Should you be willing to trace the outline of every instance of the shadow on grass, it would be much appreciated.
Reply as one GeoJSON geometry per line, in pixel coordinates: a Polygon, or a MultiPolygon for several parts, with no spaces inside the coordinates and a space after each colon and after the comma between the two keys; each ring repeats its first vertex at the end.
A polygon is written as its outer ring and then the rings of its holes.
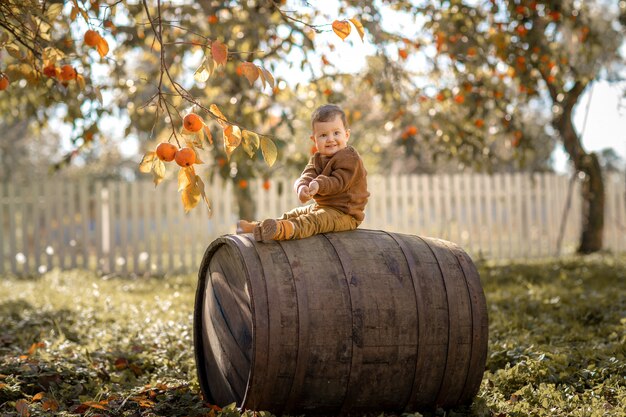
{"type": "Polygon", "coordinates": [[[161,376],[158,360],[159,350],[145,345],[141,339],[120,334],[103,343],[101,348],[91,349],[101,344],[93,342],[85,330],[85,323],[79,313],[66,308],[55,310],[42,310],[23,300],[0,302],[0,416],[27,415],[18,411],[26,407],[29,416],[47,416],[68,413],[79,415],[135,416],[148,415],[177,416],[187,415],[191,416],[206,415],[210,410],[203,404],[197,387],[182,379],[160,382],[161,376]]]}
{"type": "Polygon", "coordinates": [[[64,309],[52,311],[48,310],[45,311],[39,310],[29,303],[23,300],[18,300],[14,301],[8,301],[0,304],[0,326],[3,330],[2,337],[10,339],[8,341],[0,339],[0,346],[14,345],[18,348],[29,349],[32,343],[36,343],[40,341],[43,335],[51,335],[62,336],[68,340],[78,343],[80,340],[79,334],[74,327],[76,321],[75,313],[68,309],[64,309]]]}

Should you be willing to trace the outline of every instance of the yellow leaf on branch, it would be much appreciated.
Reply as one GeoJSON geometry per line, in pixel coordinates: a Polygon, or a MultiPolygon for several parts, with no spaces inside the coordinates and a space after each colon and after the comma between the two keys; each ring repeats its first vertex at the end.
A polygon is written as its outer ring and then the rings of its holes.
{"type": "Polygon", "coordinates": [[[278,152],[276,146],[273,141],[265,137],[260,137],[260,143],[261,149],[265,160],[270,168],[275,162],[277,158],[278,152]]]}
{"type": "Polygon", "coordinates": [[[198,82],[206,82],[209,78],[211,74],[209,70],[205,64],[205,62],[203,62],[196,70],[194,73],[194,79],[198,82]]]}
{"type": "Polygon", "coordinates": [[[209,214],[210,217],[211,213],[211,205],[205,191],[205,185],[200,176],[196,175],[196,183],[201,195],[203,200],[204,200],[208,210],[209,214]]]}
{"type": "Polygon", "coordinates": [[[238,146],[241,142],[242,136],[240,128],[237,126],[229,125],[224,131],[225,139],[229,146],[234,146],[234,147],[238,146]]]}
{"type": "Polygon", "coordinates": [[[78,14],[79,12],[87,24],[88,22],[89,24],[89,17],[87,13],[84,9],[79,6],[77,0],[72,0],[73,5],[74,7],[77,11],[78,14]]]}
{"type": "Polygon", "coordinates": [[[188,147],[196,148],[200,149],[204,149],[204,147],[202,143],[203,137],[204,135],[202,129],[194,133],[190,133],[188,137],[185,141],[188,147]]]}
{"type": "Polygon", "coordinates": [[[183,167],[179,170],[178,179],[178,192],[183,190],[192,184],[195,180],[196,175],[193,166],[183,167]]]}
{"type": "Polygon", "coordinates": [[[22,54],[22,51],[13,43],[5,46],[5,50],[9,53],[9,55],[18,60],[21,61],[25,58],[22,54]]]}
{"type": "Polygon", "coordinates": [[[243,62],[239,65],[242,75],[246,77],[251,85],[258,79],[260,70],[257,66],[250,62],[243,62]]]}
{"type": "Polygon", "coordinates": [[[207,125],[204,125],[203,128],[204,133],[210,145],[214,144],[213,143],[212,133],[207,125]]]}
{"type": "Polygon", "coordinates": [[[48,21],[49,22],[54,21],[61,13],[63,9],[63,3],[54,3],[56,4],[51,4],[48,8],[45,13],[45,16],[48,21]]]}
{"type": "Polygon", "coordinates": [[[142,160],[139,165],[139,171],[143,173],[150,173],[152,169],[153,162],[157,159],[156,152],[152,151],[149,151],[151,152],[147,152],[143,157],[142,160]]]}
{"type": "Polygon", "coordinates": [[[186,213],[188,212],[196,206],[200,200],[201,196],[201,193],[196,181],[194,181],[188,186],[182,190],[181,194],[181,198],[185,212],[186,213]]]}
{"type": "Polygon", "coordinates": [[[223,131],[224,149],[229,159],[233,151],[240,145],[242,137],[241,131],[239,127],[231,125],[228,125],[223,131]]]}
{"type": "Polygon", "coordinates": [[[103,37],[99,36],[98,41],[96,45],[96,48],[100,56],[103,57],[109,52],[109,47],[108,43],[103,37]]]}
{"type": "Polygon", "coordinates": [[[242,135],[242,144],[244,151],[248,154],[251,159],[259,147],[260,140],[258,135],[255,133],[247,130],[243,130],[242,135]]]}
{"type": "Polygon", "coordinates": [[[349,19],[353,24],[355,27],[362,41],[363,41],[365,32],[364,33],[364,28],[361,22],[356,17],[352,17],[354,18],[349,19]]]}
{"type": "Polygon", "coordinates": [[[332,24],[332,28],[336,35],[337,34],[343,41],[349,35],[351,31],[351,27],[347,20],[342,20],[344,21],[335,20],[332,24]]]}
{"type": "Polygon", "coordinates": [[[156,160],[155,160],[152,166],[153,181],[155,185],[155,187],[164,179],[165,175],[165,166],[164,162],[159,159],[158,159],[156,160]]]}
{"type": "Polygon", "coordinates": [[[275,85],[275,81],[273,76],[268,70],[259,67],[259,73],[263,82],[264,88],[265,86],[266,81],[267,82],[269,86],[273,89],[275,85]]]}
{"type": "Polygon", "coordinates": [[[76,77],[76,80],[78,85],[81,90],[84,90],[86,85],[86,83],[85,79],[82,75],[78,74],[76,77]]]}
{"type": "Polygon", "coordinates": [[[224,129],[229,125],[226,118],[215,104],[211,104],[209,108],[210,112],[217,120],[218,124],[224,129]]]}
{"type": "Polygon", "coordinates": [[[228,53],[228,47],[224,44],[218,40],[216,40],[211,43],[211,53],[214,60],[217,65],[225,65],[227,61],[228,53]]]}

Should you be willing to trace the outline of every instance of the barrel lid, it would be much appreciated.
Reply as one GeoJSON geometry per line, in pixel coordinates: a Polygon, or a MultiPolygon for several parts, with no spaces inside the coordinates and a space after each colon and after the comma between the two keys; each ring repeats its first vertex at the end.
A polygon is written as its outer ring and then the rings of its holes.
{"type": "Polygon", "coordinates": [[[243,403],[245,397],[252,368],[253,348],[252,302],[250,295],[247,266],[240,245],[250,243],[240,236],[230,235],[218,238],[207,248],[199,272],[194,313],[194,338],[196,365],[200,385],[206,401],[215,404],[243,403]]]}

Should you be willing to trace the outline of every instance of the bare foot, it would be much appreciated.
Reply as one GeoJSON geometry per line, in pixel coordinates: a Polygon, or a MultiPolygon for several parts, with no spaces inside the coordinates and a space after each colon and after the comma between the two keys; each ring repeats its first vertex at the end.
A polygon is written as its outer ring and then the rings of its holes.
{"type": "Polygon", "coordinates": [[[250,222],[242,219],[243,220],[238,220],[236,233],[239,234],[248,233],[252,233],[257,225],[260,223],[255,221],[250,222]]]}

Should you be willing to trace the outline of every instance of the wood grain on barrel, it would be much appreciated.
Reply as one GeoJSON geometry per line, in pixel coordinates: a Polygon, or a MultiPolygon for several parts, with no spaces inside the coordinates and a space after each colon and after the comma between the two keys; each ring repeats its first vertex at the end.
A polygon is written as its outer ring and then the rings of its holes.
{"type": "Polygon", "coordinates": [[[378,231],[376,236],[362,235],[349,240],[343,239],[344,233],[329,234],[325,235],[337,252],[344,267],[352,302],[353,342],[353,354],[350,373],[349,389],[343,404],[344,411],[365,410],[374,402],[384,409],[392,408],[408,396],[413,376],[407,369],[414,368],[417,318],[410,274],[406,262],[402,261],[399,248],[389,236],[378,231]],[[375,279],[368,279],[372,274],[375,270],[375,279]]]}
{"type": "Polygon", "coordinates": [[[291,414],[306,413],[347,413],[367,411],[406,411],[435,406],[450,406],[467,403],[476,395],[484,371],[487,341],[487,312],[478,274],[470,258],[454,244],[436,239],[370,230],[358,230],[350,232],[332,233],[294,241],[258,243],[250,235],[224,236],[211,244],[201,265],[194,318],[194,338],[200,383],[208,401],[223,405],[234,402],[245,408],[291,414]]]}
{"type": "Polygon", "coordinates": [[[413,373],[414,377],[410,395],[404,403],[407,410],[411,410],[426,406],[432,405],[439,391],[445,370],[445,357],[442,353],[447,351],[448,335],[447,329],[448,321],[447,306],[441,274],[439,269],[435,267],[436,260],[426,243],[422,240],[414,236],[394,234],[389,234],[398,244],[402,251],[411,272],[416,303],[416,309],[418,317],[416,350],[417,355],[413,373]]]}
{"type": "MultiPolygon", "coordinates": [[[[241,255],[241,261],[245,268],[245,276],[253,316],[252,327],[253,338],[252,349],[252,360],[248,369],[249,379],[245,395],[233,401],[221,403],[225,405],[235,402],[240,403],[244,401],[250,403],[252,408],[263,405],[260,401],[263,385],[258,383],[254,383],[255,380],[262,379],[266,369],[270,354],[269,349],[268,297],[266,291],[264,270],[259,260],[258,255],[249,240],[238,235],[223,238],[223,244],[216,253],[217,257],[221,257],[223,251],[236,248],[241,255]]],[[[212,386],[214,381],[208,380],[206,384],[212,386]]]]}
{"type": "Polygon", "coordinates": [[[479,274],[475,266],[467,254],[458,246],[450,242],[446,242],[446,244],[454,254],[465,275],[470,300],[470,304],[472,312],[472,347],[467,377],[462,392],[459,403],[463,404],[469,402],[478,392],[484,371],[484,366],[487,356],[487,349],[488,327],[488,315],[485,297],[480,282],[479,274]]]}
{"type": "Polygon", "coordinates": [[[347,351],[351,346],[352,331],[349,313],[349,301],[345,294],[345,280],[341,266],[333,249],[322,241],[303,239],[298,247],[282,241],[278,244],[286,254],[292,267],[296,287],[300,326],[301,331],[297,354],[297,365],[291,392],[284,411],[288,413],[307,410],[332,411],[341,406],[348,381],[349,357],[347,351]],[[320,403],[319,398],[324,398],[324,403],[320,403]]]}
{"type": "MultiPolygon", "coordinates": [[[[264,373],[257,375],[255,380],[262,388],[258,397],[248,399],[246,403],[254,404],[258,403],[265,404],[267,408],[276,409],[282,407],[287,399],[292,385],[296,361],[299,329],[297,295],[294,283],[292,268],[284,252],[268,245],[258,244],[248,237],[245,238],[254,246],[260,261],[259,268],[263,265],[272,265],[272,273],[265,278],[265,283],[269,300],[268,307],[269,328],[268,333],[268,350],[270,354],[264,373]]],[[[256,279],[253,275],[250,279],[256,279]]]]}
{"type": "Polygon", "coordinates": [[[471,352],[472,314],[469,305],[469,297],[463,273],[454,256],[441,241],[434,239],[429,239],[429,245],[436,258],[444,280],[445,292],[448,302],[448,310],[449,322],[448,326],[449,340],[447,353],[445,375],[436,401],[436,405],[449,406],[457,403],[466,380],[471,352]]]}

